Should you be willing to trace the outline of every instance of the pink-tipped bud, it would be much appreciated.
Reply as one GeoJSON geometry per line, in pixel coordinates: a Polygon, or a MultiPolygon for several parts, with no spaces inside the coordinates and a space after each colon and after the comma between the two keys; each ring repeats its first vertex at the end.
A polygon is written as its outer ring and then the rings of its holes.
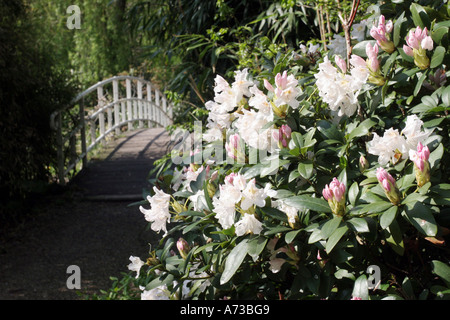
{"type": "Polygon", "coordinates": [[[272,131],[272,135],[273,139],[279,143],[279,147],[287,147],[288,145],[289,139],[290,141],[292,131],[290,127],[287,125],[282,125],[278,130],[274,130],[272,131]]]}
{"type": "Polygon", "coordinates": [[[364,172],[365,170],[369,168],[370,165],[369,164],[368,160],[362,155],[361,155],[359,160],[359,164],[360,172],[364,172]]]}
{"type": "Polygon", "coordinates": [[[341,69],[342,73],[346,73],[347,69],[347,65],[344,59],[343,59],[339,56],[335,56],[335,62],[338,66],[341,69]]]}
{"type": "Polygon", "coordinates": [[[229,142],[225,143],[225,148],[227,152],[228,156],[229,156],[234,159],[237,159],[237,155],[239,148],[240,137],[238,133],[231,135],[229,138],[229,142]]]}
{"type": "Polygon", "coordinates": [[[286,69],[283,73],[283,74],[278,73],[275,77],[275,83],[278,89],[279,88],[285,88],[287,84],[287,79],[288,77],[286,69]]]}
{"type": "Polygon", "coordinates": [[[396,183],[395,179],[384,169],[385,168],[379,167],[376,172],[376,176],[379,182],[383,188],[387,197],[394,205],[398,205],[400,202],[400,193],[396,184],[396,183]]]}
{"type": "Polygon", "coordinates": [[[268,80],[264,79],[264,85],[267,90],[271,92],[274,92],[274,88],[273,87],[268,80]]]}
{"type": "Polygon", "coordinates": [[[416,178],[417,183],[420,188],[425,184],[430,181],[430,166],[428,161],[430,153],[428,146],[424,146],[419,142],[417,147],[417,151],[410,150],[410,159],[414,162],[414,166],[416,178]]]}
{"type": "Polygon", "coordinates": [[[181,238],[180,237],[176,244],[178,250],[180,254],[183,259],[186,259],[190,250],[190,247],[185,239],[181,238]]]}
{"type": "Polygon", "coordinates": [[[328,185],[326,185],[322,192],[323,196],[327,200],[332,211],[334,215],[343,216],[345,213],[345,199],[344,195],[346,189],[343,183],[339,182],[337,178],[333,178],[332,182],[328,185]]]}
{"type": "Polygon", "coordinates": [[[373,26],[370,31],[370,35],[376,40],[377,40],[377,44],[385,51],[389,53],[392,53],[395,49],[394,43],[393,42],[389,40],[389,35],[393,29],[393,25],[392,21],[385,22],[385,16],[381,15],[378,22],[378,26],[373,26]]]}

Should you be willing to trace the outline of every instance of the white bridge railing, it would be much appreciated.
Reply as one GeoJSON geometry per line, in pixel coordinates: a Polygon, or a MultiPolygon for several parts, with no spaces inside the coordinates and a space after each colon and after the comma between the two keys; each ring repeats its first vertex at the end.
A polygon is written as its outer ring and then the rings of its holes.
{"type": "Polygon", "coordinates": [[[173,106],[161,92],[152,85],[149,81],[130,76],[117,76],[97,83],[75,97],[70,104],[64,108],[53,113],[50,120],[52,128],[57,131],[57,177],[60,184],[64,185],[68,176],[76,172],[81,160],[82,167],[87,166],[88,155],[99,143],[106,144],[107,139],[122,132],[140,128],[165,127],[172,124],[173,106]]]}

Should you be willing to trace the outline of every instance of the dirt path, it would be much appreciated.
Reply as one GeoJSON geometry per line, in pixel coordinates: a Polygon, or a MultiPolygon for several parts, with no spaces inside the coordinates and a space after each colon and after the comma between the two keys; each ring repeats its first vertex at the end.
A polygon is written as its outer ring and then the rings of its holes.
{"type": "Polygon", "coordinates": [[[84,298],[78,294],[90,295],[112,288],[111,276],[120,277],[122,272],[128,272],[127,267],[130,255],[146,258],[149,250],[149,244],[155,241],[155,234],[147,229],[148,225],[138,207],[128,205],[143,199],[142,190],[153,161],[163,155],[167,146],[167,136],[161,133],[162,129],[151,132],[136,132],[117,141],[106,151],[110,155],[103,159],[105,165],[92,165],[75,185],[69,187],[64,193],[57,195],[50,195],[45,199],[41,199],[22,223],[17,227],[0,232],[0,299],[67,300],[84,298]],[[68,278],[73,273],[67,273],[67,268],[72,265],[79,266],[81,273],[81,290],[68,289],[66,283],[68,278]]]}

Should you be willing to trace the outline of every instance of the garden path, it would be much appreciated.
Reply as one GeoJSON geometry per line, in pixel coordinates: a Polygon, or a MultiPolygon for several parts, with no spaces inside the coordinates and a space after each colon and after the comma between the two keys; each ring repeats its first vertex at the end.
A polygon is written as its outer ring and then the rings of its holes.
{"type": "Polygon", "coordinates": [[[148,255],[149,243],[156,241],[155,234],[147,230],[148,225],[138,207],[132,203],[143,199],[143,189],[147,187],[147,177],[154,161],[165,154],[170,142],[167,132],[161,128],[135,130],[109,143],[97,158],[91,160],[88,167],[82,170],[70,184],[56,194],[46,195],[30,209],[33,213],[12,230],[1,232],[0,243],[0,300],[76,300],[112,287],[111,276],[118,277],[127,270],[130,255],[139,256],[143,259],[148,255]],[[68,289],[66,283],[70,275],[66,269],[71,265],[79,266],[81,273],[81,290],[68,289]]]}

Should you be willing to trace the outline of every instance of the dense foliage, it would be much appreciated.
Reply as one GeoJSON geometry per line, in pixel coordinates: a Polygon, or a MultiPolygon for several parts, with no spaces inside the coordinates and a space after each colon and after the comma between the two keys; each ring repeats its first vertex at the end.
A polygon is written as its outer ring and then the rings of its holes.
{"type": "MultiPolygon", "coordinates": [[[[56,156],[53,132],[50,128],[49,119],[51,112],[70,101],[75,93],[74,86],[66,71],[56,67],[56,63],[52,54],[52,48],[45,40],[36,41],[41,31],[39,25],[27,6],[20,1],[8,1],[0,3],[0,14],[2,18],[0,25],[0,65],[2,71],[0,77],[0,177],[0,191],[6,199],[15,200],[20,203],[29,192],[37,190],[48,182],[50,167],[54,162],[56,156]]],[[[14,212],[9,206],[18,202],[2,201],[1,213],[14,212]]]]}
{"type": "Polygon", "coordinates": [[[450,88],[448,84],[450,8],[442,2],[395,1],[341,14],[343,25],[356,12],[352,27],[322,43],[313,40],[298,49],[283,51],[248,68],[240,68],[230,75],[216,75],[211,100],[206,101],[207,123],[198,123],[193,136],[181,131],[176,132],[176,145],[171,154],[160,160],[152,193],[139,208],[153,231],[161,234],[161,240],[144,260],[131,256],[130,274],[122,279],[111,292],[104,292],[103,298],[184,299],[448,299],[450,295],[450,276],[448,238],[450,232],[449,135],[449,118],[450,88]],[[347,60],[348,38],[353,49],[347,60]]]}

